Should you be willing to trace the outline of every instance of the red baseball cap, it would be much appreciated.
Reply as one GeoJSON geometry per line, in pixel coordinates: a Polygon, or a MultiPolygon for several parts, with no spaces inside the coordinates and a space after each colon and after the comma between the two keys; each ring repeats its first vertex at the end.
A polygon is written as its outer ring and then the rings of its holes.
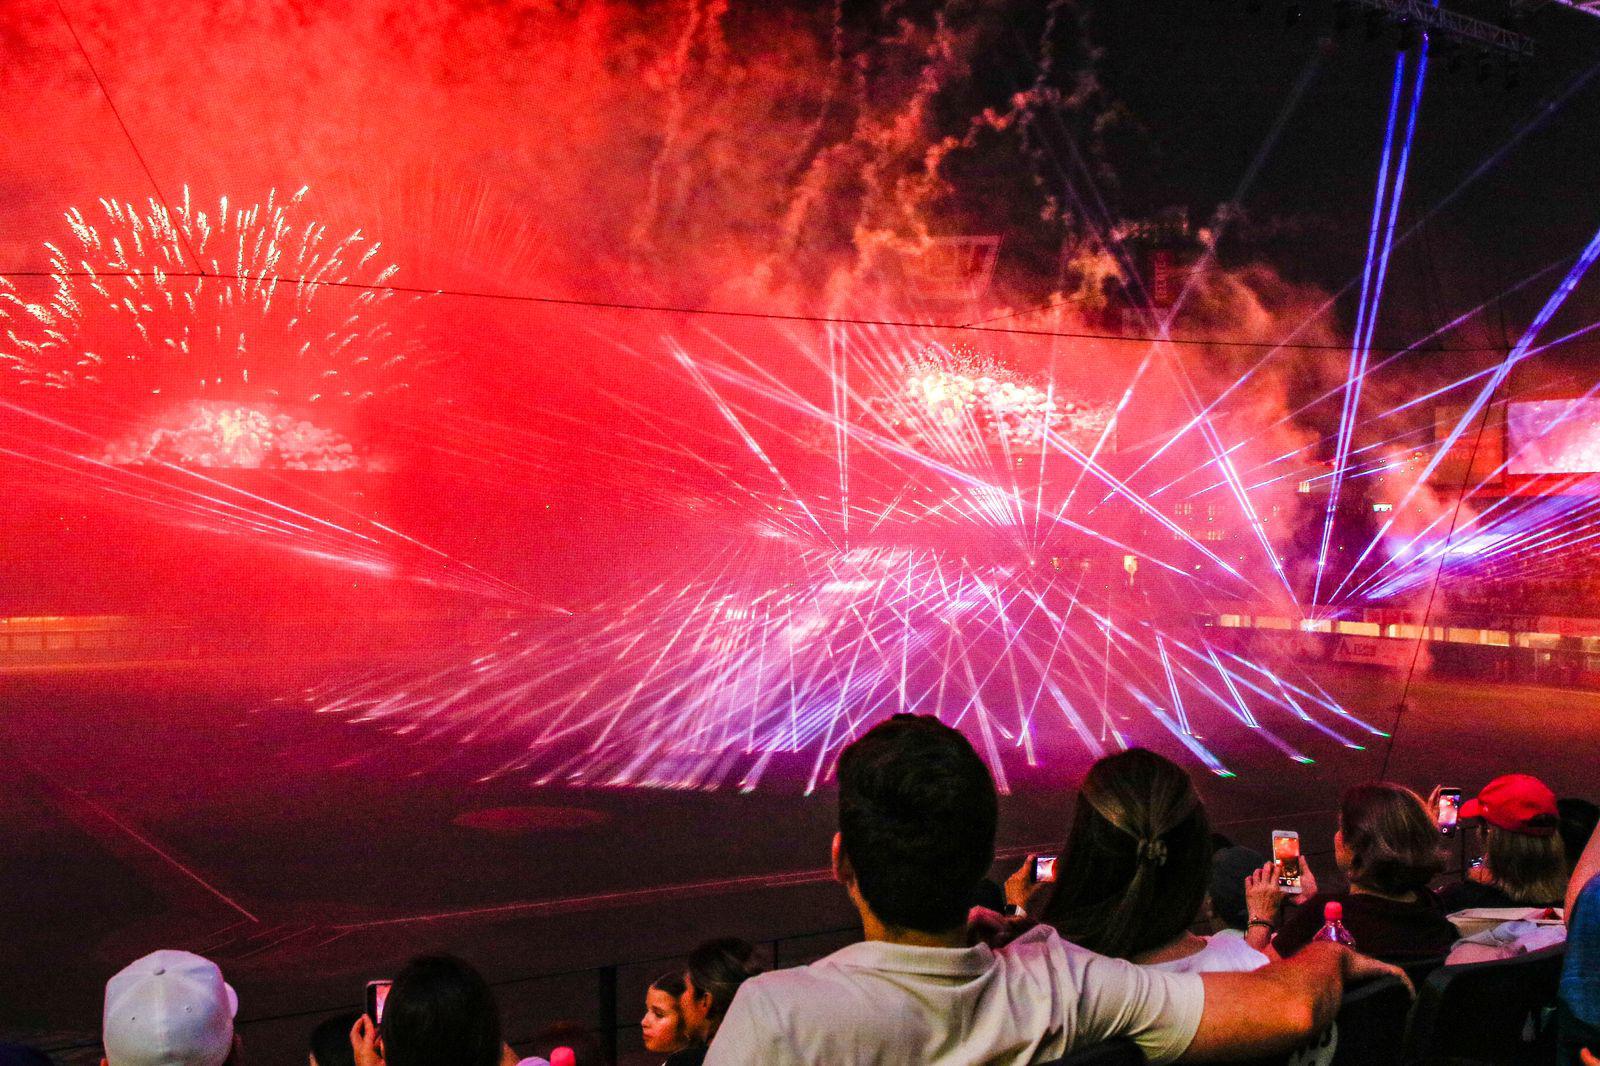
{"type": "Polygon", "coordinates": [[[1490,824],[1507,831],[1529,835],[1546,836],[1555,833],[1559,818],[1556,797],[1550,788],[1537,778],[1524,774],[1510,774],[1496,778],[1483,788],[1478,797],[1469,800],[1461,806],[1459,813],[1462,818],[1481,817],[1490,824]]]}

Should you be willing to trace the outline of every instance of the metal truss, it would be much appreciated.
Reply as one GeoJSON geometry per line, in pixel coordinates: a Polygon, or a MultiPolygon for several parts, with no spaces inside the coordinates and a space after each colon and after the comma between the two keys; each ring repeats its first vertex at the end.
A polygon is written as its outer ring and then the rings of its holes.
{"type": "Polygon", "coordinates": [[[1582,12],[1595,17],[1600,17],[1600,0],[1554,0],[1552,1],[1566,7],[1582,12]]]}
{"type": "MultiPolygon", "coordinates": [[[[1478,19],[1435,7],[1427,0],[1349,0],[1356,5],[1384,13],[1394,21],[1408,20],[1418,28],[1460,43],[1471,44],[1519,56],[1532,56],[1534,48],[1532,38],[1524,34],[1478,19]]],[[[1570,6],[1600,14],[1600,0],[1556,0],[1570,6]]]]}

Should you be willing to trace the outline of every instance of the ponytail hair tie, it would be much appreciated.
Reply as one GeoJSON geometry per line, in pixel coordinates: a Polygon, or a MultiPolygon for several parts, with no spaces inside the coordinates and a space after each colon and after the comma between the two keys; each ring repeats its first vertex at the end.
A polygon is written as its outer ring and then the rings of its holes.
{"type": "Polygon", "coordinates": [[[1165,864],[1168,854],[1166,843],[1158,838],[1153,839],[1140,839],[1137,844],[1137,857],[1140,863],[1148,863],[1155,866],[1161,866],[1165,864]]]}

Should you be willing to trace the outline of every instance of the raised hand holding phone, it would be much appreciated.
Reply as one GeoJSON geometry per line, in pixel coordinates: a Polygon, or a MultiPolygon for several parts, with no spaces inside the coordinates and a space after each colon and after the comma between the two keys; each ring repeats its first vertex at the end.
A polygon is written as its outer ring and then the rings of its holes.
{"type": "Polygon", "coordinates": [[[1458,822],[1462,791],[1459,787],[1438,786],[1434,791],[1433,807],[1436,817],[1436,823],[1443,834],[1449,835],[1455,832],[1458,822]]]}
{"type": "Polygon", "coordinates": [[[1007,879],[1004,885],[1004,894],[1008,906],[1019,911],[1024,910],[1037,884],[1034,878],[1038,855],[1029,854],[1024,861],[1007,879]]]}
{"type": "Polygon", "coordinates": [[[1297,904],[1303,904],[1318,893],[1318,885],[1309,861],[1302,855],[1300,861],[1300,893],[1291,900],[1297,904]]]}
{"type": "Polygon", "coordinates": [[[1030,900],[1041,887],[1055,881],[1057,855],[1049,853],[1034,853],[1026,856],[1022,865],[1008,877],[1003,887],[1007,904],[1017,912],[1025,911],[1030,900]]]}
{"type": "Polygon", "coordinates": [[[354,1061],[357,1066],[384,1066],[384,1057],[377,1025],[369,1015],[363,1011],[352,1028],[350,1036],[354,1061]]]}
{"type": "Polygon", "coordinates": [[[1276,883],[1276,862],[1269,861],[1247,876],[1245,883],[1245,895],[1247,914],[1247,923],[1244,940],[1257,951],[1265,951],[1278,927],[1284,897],[1276,883]]]}
{"type": "Polygon", "coordinates": [[[372,1021],[374,1025],[379,1025],[382,1021],[385,1003],[393,983],[392,980],[377,980],[367,982],[365,997],[365,1013],[372,1021]]]}
{"type": "Polygon", "coordinates": [[[1278,876],[1278,887],[1281,892],[1291,895],[1299,895],[1301,891],[1302,868],[1301,864],[1299,835],[1297,831],[1283,830],[1274,830],[1272,834],[1272,853],[1278,876]]]}

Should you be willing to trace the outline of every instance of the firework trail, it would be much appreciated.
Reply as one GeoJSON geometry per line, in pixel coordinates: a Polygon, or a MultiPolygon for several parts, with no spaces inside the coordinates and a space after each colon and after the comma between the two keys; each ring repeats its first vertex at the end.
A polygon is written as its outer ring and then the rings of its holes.
{"type": "Polygon", "coordinates": [[[66,212],[67,238],[46,244],[50,259],[49,291],[25,299],[24,286],[0,277],[0,363],[15,387],[61,390],[98,389],[123,404],[160,394],[310,404],[336,401],[354,405],[409,387],[402,374],[420,350],[416,342],[399,337],[389,322],[398,293],[386,286],[399,268],[377,262],[381,246],[358,231],[337,238],[303,210],[305,187],[281,202],[274,190],[264,202],[240,207],[223,195],[212,213],[194,206],[187,188],[172,211],[153,199],[144,207],[103,198],[93,221],[76,207],[66,212]]]}
{"type": "Polygon", "coordinates": [[[304,211],[305,186],[283,201],[273,190],[263,202],[241,207],[223,196],[212,213],[194,206],[188,188],[172,211],[153,199],[144,207],[103,198],[95,222],[76,208],[66,211],[67,239],[48,244],[49,279],[0,279],[0,407],[49,431],[54,440],[27,434],[24,447],[3,449],[52,494],[77,491],[180,526],[245,536],[323,563],[502,599],[521,597],[520,589],[316,492],[307,481],[276,499],[206,472],[269,469],[291,472],[384,471],[384,459],[324,421],[411,388],[406,371],[426,364],[416,332],[394,326],[397,304],[418,301],[388,286],[398,267],[379,262],[380,244],[355,231],[338,238],[304,211]]]}

